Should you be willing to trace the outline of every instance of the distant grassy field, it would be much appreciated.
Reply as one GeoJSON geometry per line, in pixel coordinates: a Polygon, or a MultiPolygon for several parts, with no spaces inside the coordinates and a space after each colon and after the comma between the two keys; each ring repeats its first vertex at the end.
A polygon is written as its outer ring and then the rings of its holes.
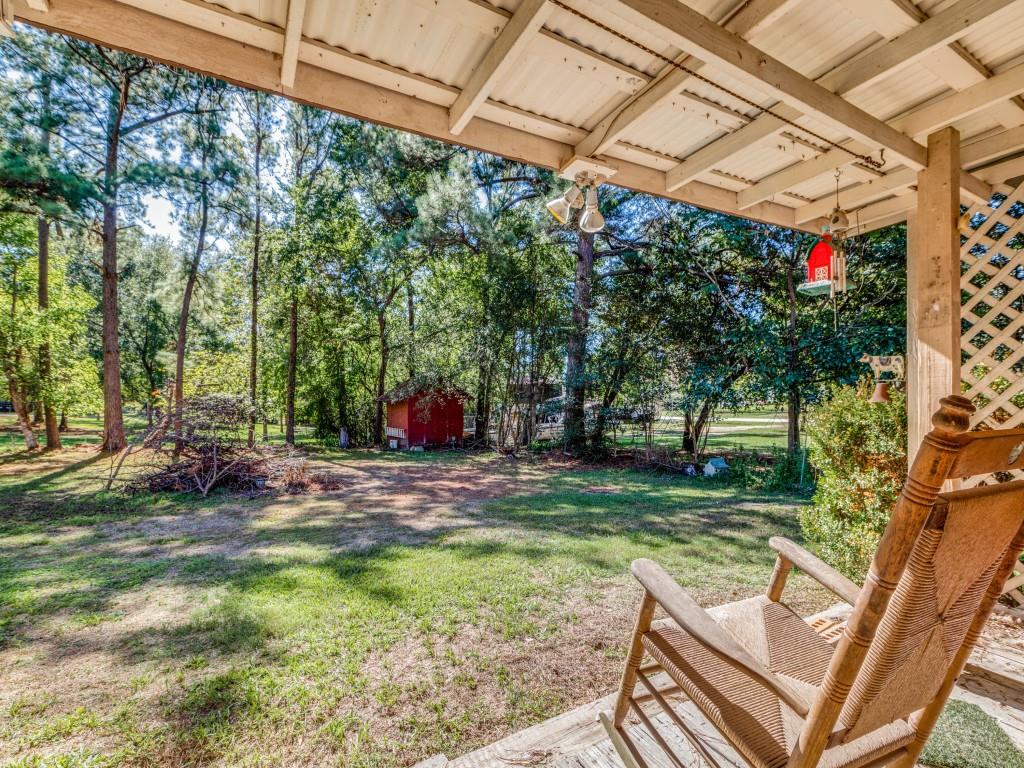
{"type": "MultiPolygon", "coordinates": [[[[786,449],[787,424],[785,412],[770,408],[762,409],[724,410],[716,414],[707,445],[710,451],[786,449]]],[[[667,412],[654,426],[654,445],[664,448],[677,449],[682,446],[682,414],[667,412]]],[[[621,447],[636,447],[644,444],[642,435],[631,430],[624,430],[617,435],[616,444],[621,447]]]]}

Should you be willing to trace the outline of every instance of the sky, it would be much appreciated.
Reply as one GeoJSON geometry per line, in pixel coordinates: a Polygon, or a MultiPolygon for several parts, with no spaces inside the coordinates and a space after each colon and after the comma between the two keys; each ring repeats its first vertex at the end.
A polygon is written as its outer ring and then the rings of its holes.
{"type": "Polygon", "coordinates": [[[152,195],[147,195],[142,199],[147,208],[147,213],[143,221],[146,229],[150,233],[167,237],[173,241],[177,241],[180,237],[180,228],[172,219],[172,203],[166,199],[152,195]]]}

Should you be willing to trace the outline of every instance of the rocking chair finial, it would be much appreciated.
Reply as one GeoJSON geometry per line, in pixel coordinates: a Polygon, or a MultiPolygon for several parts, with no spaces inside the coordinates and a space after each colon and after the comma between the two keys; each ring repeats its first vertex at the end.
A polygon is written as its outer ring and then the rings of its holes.
{"type": "Polygon", "coordinates": [[[971,417],[976,410],[971,401],[960,395],[951,395],[940,399],[940,409],[932,415],[932,423],[935,428],[943,431],[958,434],[969,430],[971,417]]]}

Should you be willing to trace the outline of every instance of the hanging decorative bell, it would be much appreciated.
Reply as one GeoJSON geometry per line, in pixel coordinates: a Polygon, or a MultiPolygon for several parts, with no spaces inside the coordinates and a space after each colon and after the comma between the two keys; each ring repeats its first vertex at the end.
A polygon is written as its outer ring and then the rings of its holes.
{"type": "Polygon", "coordinates": [[[891,402],[891,399],[889,391],[890,385],[888,381],[877,381],[872,395],[868,402],[878,404],[891,402]]]}

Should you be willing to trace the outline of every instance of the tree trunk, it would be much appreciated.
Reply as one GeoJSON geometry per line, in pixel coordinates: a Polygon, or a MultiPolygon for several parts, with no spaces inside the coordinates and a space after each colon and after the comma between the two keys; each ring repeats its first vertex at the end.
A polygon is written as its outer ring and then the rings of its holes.
{"type": "Polygon", "coordinates": [[[286,445],[295,446],[295,398],[297,355],[298,301],[297,297],[293,292],[289,309],[289,336],[287,370],[286,397],[285,440],[286,445]]]}
{"type": "Polygon", "coordinates": [[[585,372],[585,359],[592,295],[592,285],[594,254],[594,234],[579,232],[576,269],[573,293],[572,326],[567,345],[566,376],[566,395],[563,418],[565,451],[573,455],[586,449],[585,416],[586,383],[585,372]]]}
{"type": "Polygon", "coordinates": [[[40,446],[30,423],[30,413],[26,402],[13,377],[15,375],[12,369],[5,372],[10,384],[9,391],[18,427],[22,434],[25,441],[27,450],[35,450],[40,446]]]}
{"type": "Polygon", "coordinates": [[[490,422],[492,381],[493,367],[489,360],[479,365],[474,426],[474,440],[481,445],[487,445],[490,422]]]}
{"type": "MultiPolygon", "coordinates": [[[[61,442],[56,412],[52,404],[51,381],[51,365],[49,342],[45,341],[40,346],[39,352],[40,382],[42,390],[41,397],[43,404],[47,450],[61,450],[61,442]]],[[[49,301],[48,290],[49,243],[50,227],[49,223],[43,216],[37,219],[38,241],[38,306],[44,313],[48,308],[49,301]]]]}
{"type": "Polygon", "coordinates": [[[200,198],[200,225],[196,247],[190,264],[179,317],[176,350],[174,393],[175,408],[174,425],[176,453],[180,451],[182,441],[184,404],[183,400],[184,380],[184,366],[187,341],[187,333],[191,302],[197,280],[199,267],[205,248],[205,241],[208,224],[209,204],[208,190],[204,182],[200,198]]]}
{"type": "Polygon", "coordinates": [[[801,400],[801,393],[798,379],[799,357],[798,318],[797,313],[798,309],[795,280],[793,270],[787,266],[787,294],[789,306],[789,312],[787,328],[787,452],[794,456],[799,449],[800,435],[799,424],[801,400]]]}
{"type": "Polygon", "coordinates": [[[593,432],[591,436],[591,446],[595,452],[603,449],[604,434],[607,422],[607,412],[612,408],[620,393],[630,367],[630,362],[624,354],[620,354],[620,358],[616,363],[602,401],[601,407],[597,415],[593,432]]]}
{"type": "Polygon", "coordinates": [[[381,349],[380,360],[377,377],[374,419],[374,438],[373,443],[375,447],[382,447],[384,435],[384,408],[383,397],[385,393],[386,376],[390,352],[387,336],[386,316],[382,311],[378,316],[378,326],[381,349]]]}
{"type": "MultiPolygon", "coordinates": [[[[248,446],[255,446],[257,387],[258,345],[258,278],[260,259],[262,204],[261,167],[263,138],[261,121],[257,118],[257,132],[254,155],[254,166],[256,195],[254,215],[253,248],[250,291],[251,295],[250,304],[251,317],[250,322],[249,402],[250,410],[248,436],[248,446]]],[[[257,116],[260,108],[257,101],[257,116]]]]}
{"type": "Polygon", "coordinates": [[[60,432],[66,432],[68,428],[67,413],[63,409],[60,414],[60,419],[58,428],[60,432]]]}
{"type": "Polygon", "coordinates": [[[336,410],[338,419],[339,429],[349,430],[348,418],[347,399],[347,388],[345,358],[345,347],[343,343],[337,353],[336,404],[336,410]]]}
{"type": "MultiPolygon", "coordinates": [[[[61,450],[61,442],[56,414],[53,405],[50,350],[48,340],[44,340],[39,349],[39,376],[41,388],[41,396],[44,406],[44,418],[47,450],[61,450]]],[[[37,220],[38,244],[38,307],[45,314],[49,304],[48,283],[50,223],[45,217],[40,216],[37,220]]],[[[49,130],[50,112],[51,82],[49,76],[44,76],[42,84],[42,124],[40,138],[44,154],[49,156],[50,142],[50,134],[49,130]]]]}
{"type": "MultiPolygon", "coordinates": [[[[15,413],[18,426],[24,438],[27,450],[34,450],[40,447],[31,425],[31,420],[27,400],[20,386],[20,364],[21,352],[20,348],[14,346],[13,339],[5,341],[6,353],[3,357],[3,368],[5,377],[8,381],[11,400],[15,413]]],[[[17,327],[18,273],[16,262],[12,276],[12,283],[10,313],[10,326],[12,330],[17,327]]]]}
{"type": "Polygon", "coordinates": [[[407,285],[407,317],[409,336],[408,370],[410,380],[416,376],[416,351],[415,335],[416,327],[414,297],[414,289],[411,280],[407,285]]]}
{"type": "Polygon", "coordinates": [[[101,450],[112,452],[124,449],[127,443],[123,420],[120,371],[119,342],[118,276],[117,240],[120,131],[128,99],[129,81],[122,78],[117,101],[111,100],[108,107],[106,156],[104,161],[102,239],[102,343],[104,410],[104,428],[101,450]]]}

